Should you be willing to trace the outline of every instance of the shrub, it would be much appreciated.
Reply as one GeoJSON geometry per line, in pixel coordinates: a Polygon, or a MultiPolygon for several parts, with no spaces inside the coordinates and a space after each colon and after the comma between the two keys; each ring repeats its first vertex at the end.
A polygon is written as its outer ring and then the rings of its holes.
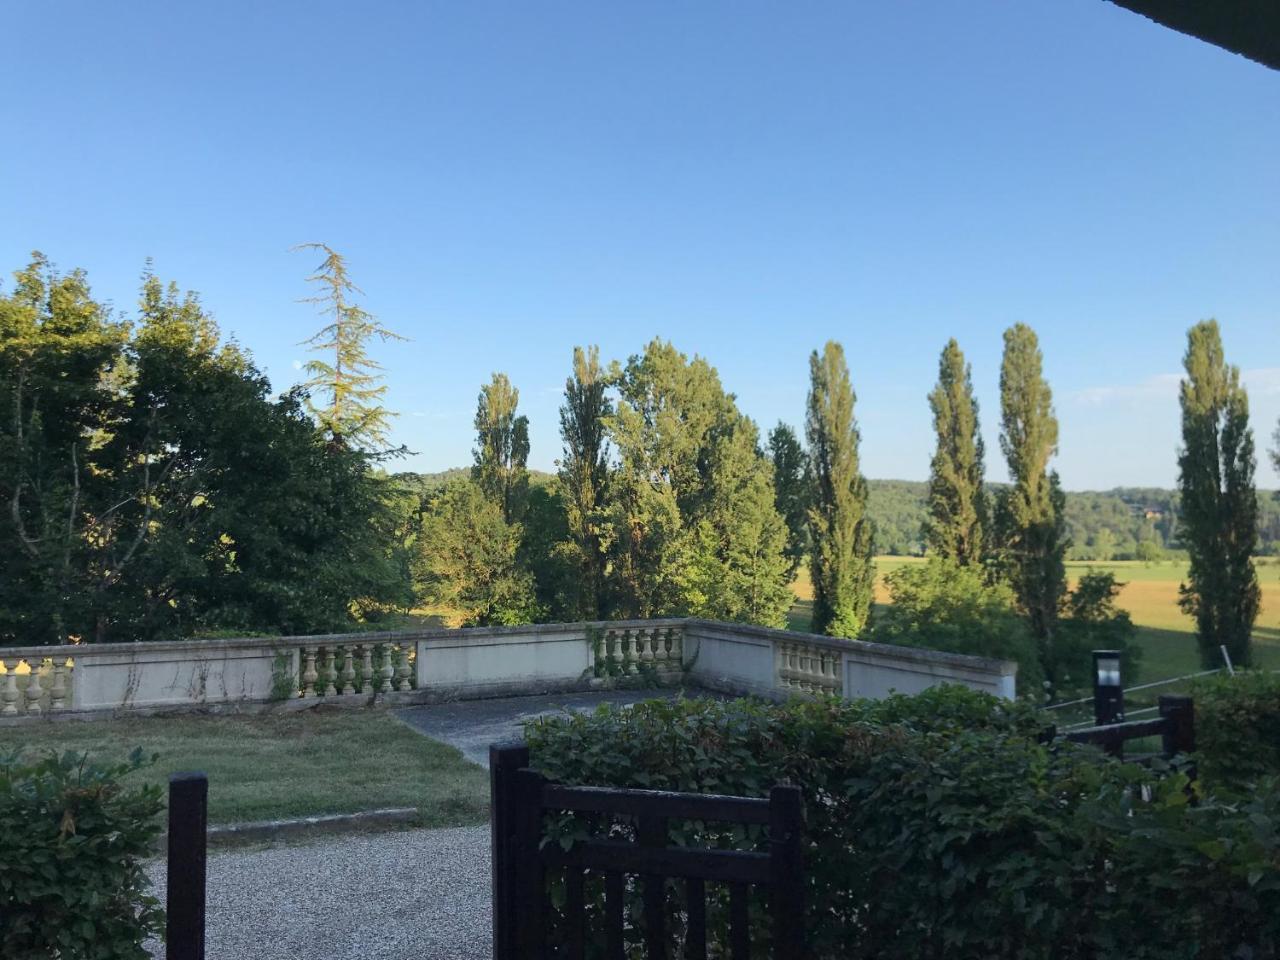
{"type": "Polygon", "coordinates": [[[97,766],[74,752],[27,762],[16,754],[0,758],[0,952],[13,960],[57,957],[61,960],[143,960],[149,956],[142,943],[162,931],[162,913],[156,900],[150,896],[142,864],[161,828],[156,816],[164,805],[159,787],[123,788],[119,778],[144,764],[139,751],[125,765],[97,766]]]}
{"type": "Polygon", "coordinates": [[[1256,670],[1238,672],[1233,676],[1221,674],[1198,681],[1191,687],[1196,711],[1196,732],[1199,769],[1206,782],[1229,789],[1242,790],[1259,777],[1280,775],[1280,674],[1256,670]]]}
{"type": "MultiPolygon", "coordinates": [[[[1156,956],[1273,957],[1280,936],[1280,809],[1273,794],[1247,808],[1204,797],[1192,808],[1187,777],[1176,769],[1153,771],[1108,759],[1095,749],[1061,743],[1045,748],[1029,734],[1039,726],[1030,710],[954,687],[881,702],[818,700],[775,705],[751,702],[659,701],[589,715],[543,718],[526,727],[535,767],[561,782],[762,796],[779,780],[800,784],[805,797],[807,931],[815,958],[1126,958],[1156,956]]],[[[762,832],[680,821],[671,825],[676,843],[764,848],[762,832]]],[[[589,822],[566,816],[549,821],[550,838],[565,841],[592,831],[628,832],[626,822],[589,822]]]]}

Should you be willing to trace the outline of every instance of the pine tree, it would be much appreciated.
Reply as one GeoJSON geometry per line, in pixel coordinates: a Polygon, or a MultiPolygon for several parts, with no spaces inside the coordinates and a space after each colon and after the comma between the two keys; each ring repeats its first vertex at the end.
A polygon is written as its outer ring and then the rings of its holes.
{"type": "Polygon", "coordinates": [[[788,565],[788,579],[792,581],[808,549],[807,515],[808,507],[808,463],[806,454],[792,427],[780,421],[769,434],[768,442],[774,473],[775,506],[785,521],[788,532],[786,554],[788,565]]]}
{"type": "Polygon", "coordinates": [[[1251,631],[1260,606],[1260,590],[1251,557],[1257,543],[1257,502],[1254,481],[1255,459],[1253,435],[1248,422],[1248,399],[1237,368],[1225,362],[1218,322],[1209,319],[1190,328],[1184,365],[1188,377],[1181,382],[1182,448],[1179,457],[1181,504],[1181,538],[1189,551],[1189,580],[1180,587],[1180,606],[1196,620],[1201,661],[1206,668],[1220,665],[1220,647],[1224,645],[1235,665],[1248,666],[1251,659],[1251,631]]]}
{"type": "Polygon", "coordinates": [[[381,341],[406,339],[382,326],[373,316],[350,300],[352,295],[364,293],[350,280],[345,258],[323,243],[307,243],[294,249],[322,251],[325,259],[307,281],[319,285],[322,293],[301,302],[318,304],[321,314],[330,318],[330,322],[305,342],[313,352],[332,353],[332,362],[315,359],[308,361],[304,368],[309,378],[302,386],[311,393],[328,397],[322,404],[308,399],[308,407],[333,444],[373,452],[385,452],[392,414],[381,403],[388,387],[382,382],[382,367],[368,355],[368,343],[375,337],[381,341]]]}
{"type": "Polygon", "coordinates": [[[1064,556],[1069,544],[1064,523],[1065,499],[1056,473],[1048,470],[1049,459],[1056,453],[1058,429],[1049,386],[1042,376],[1042,358],[1035,332],[1020,322],[1005,331],[1001,379],[1002,430],[1000,443],[1008,464],[1011,484],[998,495],[997,512],[1003,565],[1020,606],[1036,637],[1046,677],[1052,683],[1056,677],[1054,635],[1065,586],[1064,556]]]}
{"type": "Polygon", "coordinates": [[[841,345],[828,341],[821,355],[815,350],[810,357],[811,379],[806,430],[809,452],[811,486],[809,516],[811,539],[811,569],[814,594],[813,631],[835,636],[855,637],[862,631],[869,617],[873,589],[872,530],[867,511],[867,484],[859,469],[859,435],[854,417],[855,398],[841,345]]]}
{"type": "Polygon", "coordinates": [[[983,488],[984,472],[984,446],[979,432],[978,405],[973,395],[971,371],[956,341],[952,338],[945,347],[940,358],[938,383],[928,397],[937,438],[928,487],[928,513],[923,532],[924,542],[931,553],[954,561],[961,566],[980,564],[984,557],[987,505],[983,488]]]}
{"type": "Polygon", "coordinates": [[[585,350],[575,347],[573,355],[573,374],[566,379],[564,404],[560,408],[561,435],[564,443],[564,455],[560,465],[560,476],[565,496],[567,519],[580,572],[580,615],[585,619],[596,619],[601,616],[605,561],[601,540],[601,512],[605,507],[606,488],[609,477],[609,446],[605,419],[612,415],[612,405],[607,395],[609,379],[599,360],[598,347],[592,346],[585,350]]]}
{"type": "Polygon", "coordinates": [[[473,452],[475,462],[471,475],[486,497],[500,508],[504,520],[509,524],[522,521],[528,493],[528,473],[526,465],[529,452],[528,418],[517,414],[519,392],[504,373],[494,373],[490,383],[481,387],[474,421],[478,446],[473,452]]]}

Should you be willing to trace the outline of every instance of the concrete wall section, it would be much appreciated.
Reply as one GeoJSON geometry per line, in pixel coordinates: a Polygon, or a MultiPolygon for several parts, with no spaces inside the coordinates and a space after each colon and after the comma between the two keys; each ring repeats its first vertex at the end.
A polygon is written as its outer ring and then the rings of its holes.
{"type": "Polygon", "coordinates": [[[519,685],[522,681],[533,685],[550,680],[573,681],[585,678],[591,670],[593,659],[584,628],[552,632],[528,633],[475,634],[459,632],[449,637],[436,637],[417,641],[417,689],[423,690],[435,687],[489,687],[500,684],[519,685]]]}
{"type": "MultiPolygon", "coordinates": [[[[155,643],[128,645],[132,650],[115,644],[109,652],[79,651],[72,674],[71,710],[93,710],[267,700],[271,697],[276,650],[259,642],[243,645],[212,642],[204,645],[155,643]]],[[[286,650],[285,656],[297,657],[286,650]]]]}

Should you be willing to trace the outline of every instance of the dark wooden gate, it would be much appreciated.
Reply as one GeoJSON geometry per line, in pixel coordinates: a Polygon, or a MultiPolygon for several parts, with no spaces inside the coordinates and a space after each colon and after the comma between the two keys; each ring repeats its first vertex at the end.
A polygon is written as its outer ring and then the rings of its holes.
{"type": "Polygon", "coordinates": [[[684,881],[684,956],[693,960],[707,957],[707,883],[727,884],[729,892],[729,957],[746,960],[753,954],[748,932],[750,886],[767,888],[772,920],[771,957],[775,960],[798,960],[803,954],[802,792],[795,786],[775,786],[767,799],[557,785],[528,768],[529,750],[521,746],[493,746],[491,752],[494,960],[548,960],[552,936],[547,881],[552,871],[564,871],[565,899],[558,939],[570,960],[581,960],[585,954],[587,909],[583,889],[587,871],[601,873],[604,879],[604,927],[608,960],[624,958],[624,903],[628,876],[639,878],[642,903],[641,922],[631,916],[632,928],[642,928],[647,960],[666,960],[668,939],[665,898],[669,879],[684,881]],[[668,821],[674,819],[768,826],[769,852],[673,847],[668,844],[668,821]],[[636,823],[636,842],[612,839],[578,840],[566,851],[557,843],[542,846],[543,816],[546,811],[624,815],[636,823]]]}

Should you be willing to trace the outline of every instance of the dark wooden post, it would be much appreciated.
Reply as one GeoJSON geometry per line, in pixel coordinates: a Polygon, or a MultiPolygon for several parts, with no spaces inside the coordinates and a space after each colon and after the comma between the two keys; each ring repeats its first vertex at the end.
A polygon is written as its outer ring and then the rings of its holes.
{"type": "Polygon", "coordinates": [[[169,782],[166,956],[171,960],[205,960],[206,875],[207,841],[207,777],[203,772],[171,774],[169,782]]]}
{"type": "Polygon", "coordinates": [[[798,786],[779,785],[772,788],[770,794],[770,855],[774,937],[774,957],[778,960],[801,960],[804,947],[804,876],[801,847],[803,832],[802,792],[798,786]]]}
{"type": "Polygon", "coordinates": [[[525,768],[513,772],[515,815],[513,853],[513,909],[515,916],[515,930],[513,960],[544,960],[546,945],[544,930],[546,904],[544,867],[540,852],[542,829],[542,795],[545,779],[536,771],[525,768]]]}
{"type": "Polygon", "coordinates": [[[516,867],[515,835],[517,803],[515,793],[515,772],[529,765],[529,749],[522,744],[495,744],[490,747],[489,758],[491,789],[491,851],[493,950],[494,960],[507,960],[518,957],[514,937],[516,918],[513,880],[516,867]]]}
{"type": "Polygon", "coordinates": [[[1159,715],[1166,720],[1167,726],[1162,738],[1162,749],[1166,756],[1192,753],[1195,749],[1194,701],[1191,697],[1183,696],[1161,695],[1159,699],[1159,715]]]}
{"type": "Polygon", "coordinates": [[[1095,726],[1104,726],[1124,721],[1124,699],[1120,671],[1121,652],[1114,650],[1094,650],[1092,654],[1094,673],[1093,681],[1095,726]]]}
{"type": "MultiPolygon", "coordinates": [[[[664,877],[660,875],[646,875],[642,877],[645,931],[646,960],[666,960],[666,939],[665,916],[666,902],[664,877]]],[[[668,832],[668,820],[663,817],[649,815],[638,818],[637,839],[641,846],[653,848],[663,848],[667,846],[668,832]]]]}

